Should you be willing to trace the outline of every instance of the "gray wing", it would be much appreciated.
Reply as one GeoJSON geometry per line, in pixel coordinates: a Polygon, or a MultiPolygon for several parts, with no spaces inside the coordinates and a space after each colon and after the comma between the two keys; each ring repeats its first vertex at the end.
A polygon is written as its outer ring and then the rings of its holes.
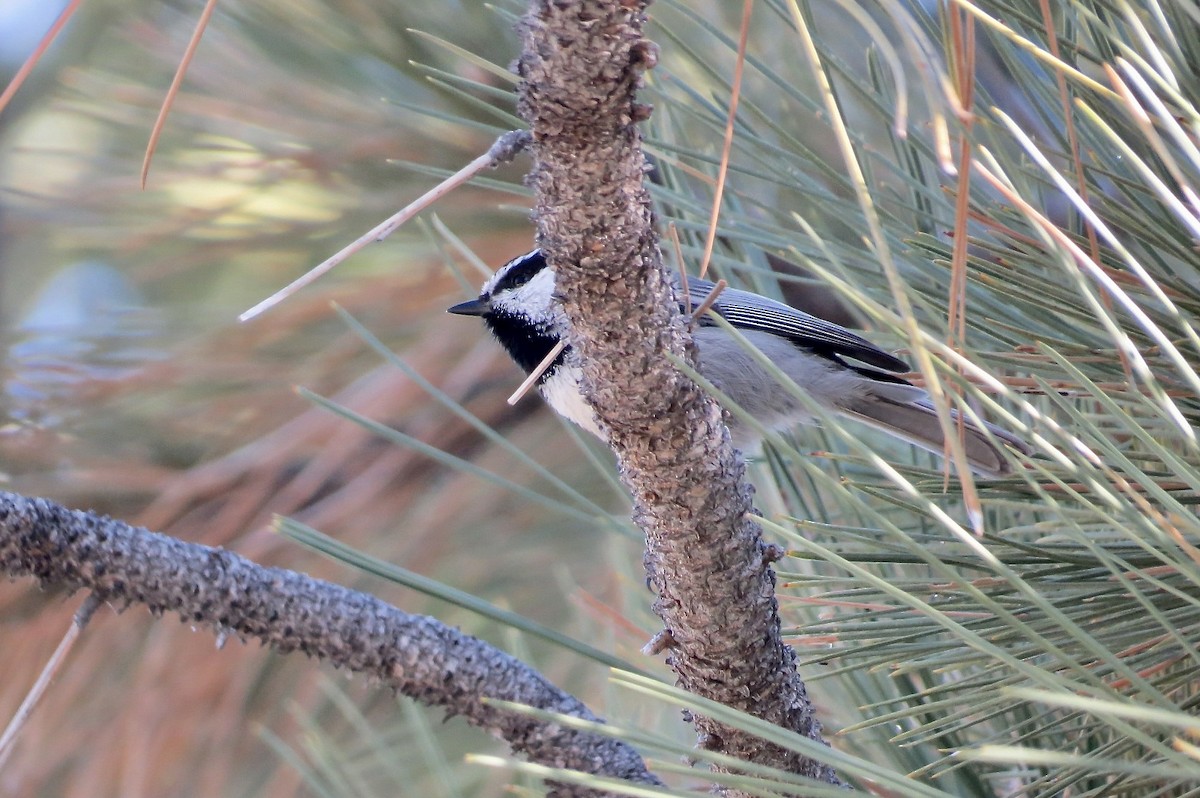
{"type": "MultiPolygon", "coordinates": [[[[842,355],[889,372],[905,372],[911,369],[906,362],[840,326],[755,293],[727,288],[717,298],[713,310],[735,327],[763,331],[789,339],[797,345],[828,357],[842,355]]],[[[688,277],[688,290],[691,309],[698,307],[713,289],[714,283],[694,277],[688,277]]],[[[714,323],[701,318],[699,322],[702,326],[710,326],[714,323]]]]}

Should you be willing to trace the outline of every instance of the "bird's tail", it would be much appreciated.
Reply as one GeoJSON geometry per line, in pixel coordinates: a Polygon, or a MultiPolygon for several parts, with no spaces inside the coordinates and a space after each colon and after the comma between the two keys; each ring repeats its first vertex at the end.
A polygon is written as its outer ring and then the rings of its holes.
{"type": "MultiPolygon", "coordinates": [[[[926,400],[905,403],[895,402],[877,396],[872,401],[859,403],[853,410],[843,409],[850,416],[939,455],[945,453],[945,440],[936,411],[926,400]]],[[[972,469],[985,476],[1001,476],[1011,471],[1010,462],[992,439],[1028,455],[1032,450],[1026,442],[1012,433],[988,423],[984,424],[991,438],[974,423],[964,419],[961,428],[966,456],[972,469]]],[[[957,428],[958,413],[953,413],[957,428]]]]}

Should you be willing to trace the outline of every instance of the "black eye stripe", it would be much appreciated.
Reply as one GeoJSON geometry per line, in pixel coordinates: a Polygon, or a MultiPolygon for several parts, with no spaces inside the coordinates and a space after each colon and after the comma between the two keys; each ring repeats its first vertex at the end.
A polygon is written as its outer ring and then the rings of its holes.
{"type": "Polygon", "coordinates": [[[490,291],[493,295],[503,291],[513,290],[527,283],[546,267],[546,262],[539,249],[535,250],[511,261],[503,268],[503,274],[490,291]]]}

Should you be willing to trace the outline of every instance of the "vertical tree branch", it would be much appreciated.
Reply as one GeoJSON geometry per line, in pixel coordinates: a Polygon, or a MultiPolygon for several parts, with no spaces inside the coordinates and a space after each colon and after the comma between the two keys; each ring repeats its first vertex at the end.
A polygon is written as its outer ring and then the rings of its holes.
{"type": "MultiPolygon", "coordinates": [[[[643,184],[645,165],[637,123],[650,114],[634,97],[643,71],[653,66],[657,50],[642,34],[646,3],[641,0],[534,0],[523,24],[519,111],[532,127],[534,165],[528,180],[536,192],[539,242],[557,273],[558,289],[574,328],[573,349],[584,371],[585,389],[619,459],[622,476],[633,496],[636,520],[647,535],[646,566],[671,653],[669,659],[681,686],[820,741],[820,727],[795,667],[794,654],[781,637],[770,552],[757,525],[749,520],[751,492],[716,403],[671,365],[669,354],[695,360],[694,347],[662,266],[649,196],[643,184]]],[[[837,776],[828,767],[703,718],[694,719],[704,747],[837,783],[837,776]]]]}

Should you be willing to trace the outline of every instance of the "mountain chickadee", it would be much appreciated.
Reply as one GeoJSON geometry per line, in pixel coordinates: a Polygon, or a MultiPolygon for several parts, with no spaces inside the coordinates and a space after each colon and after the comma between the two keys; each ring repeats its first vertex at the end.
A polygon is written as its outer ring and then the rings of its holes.
{"type": "MultiPolygon", "coordinates": [[[[938,454],[944,453],[944,439],[937,415],[924,390],[895,375],[910,370],[906,362],[841,327],[755,293],[726,288],[712,307],[818,403],[938,454]]],[[[484,284],[479,298],[448,308],[452,314],[479,316],[517,364],[528,373],[533,371],[558,343],[569,323],[555,297],[555,276],[538,249],[509,261],[484,284]]],[[[742,345],[703,316],[693,334],[698,347],[700,372],[767,429],[781,429],[813,420],[803,404],[765,371],[742,345]]],[[[579,389],[579,368],[570,363],[568,346],[539,378],[539,391],[556,412],[603,439],[603,433],[579,389]]],[[[965,451],[972,469],[984,475],[1001,475],[1011,470],[1008,461],[991,439],[972,422],[963,423],[965,451]]],[[[692,309],[698,307],[715,285],[709,281],[688,277],[688,300],[692,309]]],[[[735,445],[750,450],[758,445],[756,432],[729,419],[735,445]]],[[[1020,438],[989,423],[986,428],[995,439],[1026,453],[1030,449],[1020,438]]]]}

